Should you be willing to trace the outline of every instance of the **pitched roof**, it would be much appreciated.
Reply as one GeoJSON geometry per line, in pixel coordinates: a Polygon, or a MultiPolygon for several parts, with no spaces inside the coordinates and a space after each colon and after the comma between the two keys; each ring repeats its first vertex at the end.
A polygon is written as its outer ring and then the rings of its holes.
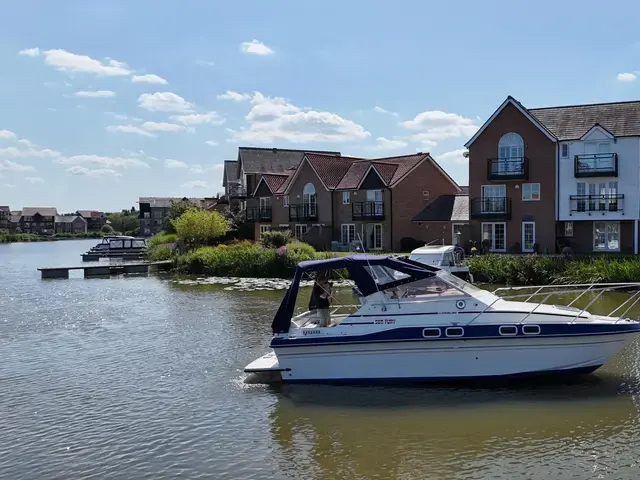
{"type": "Polygon", "coordinates": [[[61,216],[57,215],[55,219],[56,224],[57,223],[72,223],[79,218],[82,222],[86,223],[86,221],[82,216],[76,215],[67,215],[61,216]]]}
{"type": "Polygon", "coordinates": [[[91,210],[77,210],[77,214],[85,218],[94,217],[100,217],[104,215],[104,213],[99,211],[91,210]]]}
{"type": "Polygon", "coordinates": [[[241,162],[245,174],[262,173],[283,173],[292,168],[295,168],[300,164],[306,152],[333,155],[340,155],[340,152],[324,151],[283,149],[275,148],[240,147],[238,157],[241,162]]]}
{"type": "Polygon", "coordinates": [[[323,155],[307,153],[306,158],[325,186],[329,189],[335,189],[350,168],[352,163],[361,159],[350,157],[346,157],[338,155],[323,155]]]}
{"type": "Polygon", "coordinates": [[[362,180],[363,180],[366,173],[371,165],[371,161],[362,161],[360,162],[354,162],[350,165],[348,170],[344,176],[341,180],[336,188],[341,190],[344,189],[356,189],[362,180]]]}
{"type": "Polygon", "coordinates": [[[0,206],[0,211],[6,212],[10,212],[10,207],[8,206],[0,206]]]}
{"type": "Polygon", "coordinates": [[[469,222],[469,196],[465,194],[457,194],[455,195],[442,195],[438,197],[430,203],[411,219],[414,222],[443,221],[469,222]]]}
{"type": "Polygon", "coordinates": [[[202,205],[205,198],[193,197],[188,198],[184,197],[139,197],[138,204],[145,203],[149,203],[151,207],[159,207],[166,208],[170,207],[175,202],[181,201],[186,198],[188,200],[198,205],[202,205]]]}
{"type": "Polygon", "coordinates": [[[21,215],[30,217],[36,215],[36,212],[42,216],[56,216],[58,213],[56,207],[24,207],[22,210],[21,215]]]}
{"type": "Polygon", "coordinates": [[[621,102],[593,104],[527,109],[536,119],[542,123],[560,140],[572,140],[580,138],[597,123],[616,137],[633,136],[640,136],[640,101],[621,102]]]}
{"type": "Polygon", "coordinates": [[[278,190],[285,182],[288,178],[290,174],[288,172],[283,174],[263,174],[262,179],[266,184],[270,191],[275,194],[278,190]]]}
{"type": "Polygon", "coordinates": [[[238,179],[238,160],[224,160],[223,187],[226,186],[228,181],[230,182],[238,179]]]}
{"type": "Polygon", "coordinates": [[[387,187],[391,187],[398,183],[404,176],[423,160],[430,158],[429,154],[420,153],[394,157],[390,157],[368,160],[363,160],[353,163],[344,177],[342,178],[337,187],[339,189],[357,189],[364,179],[370,167],[373,167],[387,187]]]}

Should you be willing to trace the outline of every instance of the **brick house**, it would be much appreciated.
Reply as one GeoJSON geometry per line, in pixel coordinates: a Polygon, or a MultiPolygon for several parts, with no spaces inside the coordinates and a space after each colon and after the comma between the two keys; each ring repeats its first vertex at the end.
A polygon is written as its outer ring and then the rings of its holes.
{"type": "Polygon", "coordinates": [[[107,215],[103,212],[92,210],[79,210],[75,213],[82,217],[86,221],[87,227],[87,231],[99,231],[106,224],[107,220],[107,215]]]}
{"type": "Polygon", "coordinates": [[[8,206],[0,206],[0,230],[10,230],[10,218],[11,214],[10,207],[8,206]]]}
{"type": "Polygon", "coordinates": [[[578,253],[599,252],[638,253],[638,233],[640,174],[640,102],[626,102],[527,109],[510,95],[465,146],[469,149],[469,165],[471,238],[487,241],[490,250],[498,252],[556,252],[566,245],[578,253]]]}
{"type": "Polygon", "coordinates": [[[354,242],[362,242],[366,250],[400,250],[403,238],[420,239],[428,236],[424,227],[411,221],[415,215],[434,199],[442,195],[460,193],[460,188],[429,155],[421,153],[395,157],[368,159],[345,157],[338,154],[322,154],[307,152],[297,168],[276,174],[262,175],[252,197],[247,200],[247,219],[256,223],[256,235],[272,228],[289,228],[295,236],[321,249],[341,247],[346,248],[354,242]]]}
{"type": "Polygon", "coordinates": [[[18,229],[22,233],[45,234],[53,234],[55,231],[55,220],[58,213],[56,208],[52,207],[24,207],[21,212],[15,228],[18,229]]]}
{"type": "Polygon", "coordinates": [[[205,207],[204,198],[170,197],[139,197],[139,208],[140,236],[150,236],[162,231],[164,219],[168,216],[171,205],[175,202],[184,201],[189,201],[200,207],[205,207]]]}
{"type": "Polygon", "coordinates": [[[464,190],[459,193],[453,194],[440,195],[413,217],[412,221],[423,227],[426,231],[421,237],[427,244],[460,245],[469,250],[473,246],[469,244],[471,237],[469,218],[469,195],[464,190]]]}
{"type": "Polygon", "coordinates": [[[66,233],[78,234],[81,233],[87,233],[88,229],[88,222],[85,217],[78,215],[67,215],[61,216],[59,215],[55,217],[55,234],[66,233]]]}

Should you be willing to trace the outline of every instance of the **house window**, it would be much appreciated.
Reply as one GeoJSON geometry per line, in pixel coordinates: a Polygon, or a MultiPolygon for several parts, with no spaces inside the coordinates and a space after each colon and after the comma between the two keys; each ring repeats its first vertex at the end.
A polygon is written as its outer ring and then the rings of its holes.
{"type": "Polygon", "coordinates": [[[500,160],[512,160],[521,159],[524,155],[524,143],[522,137],[516,133],[511,132],[502,136],[499,141],[499,152],[498,156],[500,160]]]}
{"type": "Polygon", "coordinates": [[[350,192],[346,191],[343,191],[342,194],[342,203],[346,205],[350,204],[350,192]]]}
{"type": "Polygon", "coordinates": [[[314,185],[311,183],[307,183],[303,189],[303,203],[304,213],[305,217],[312,217],[316,215],[317,209],[317,196],[314,185]]]}
{"type": "Polygon", "coordinates": [[[577,195],[576,208],[576,212],[607,211],[616,212],[622,210],[622,206],[618,202],[618,181],[613,181],[609,182],[602,182],[594,183],[578,182],[576,188],[577,195]]]}
{"type": "Polygon", "coordinates": [[[506,212],[506,185],[482,185],[482,213],[502,213],[506,212]]]}
{"type": "Polygon", "coordinates": [[[378,250],[382,250],[383,246],[382,235],[382,225],[380,224],[374,224],[373,227],[373,249],[378,250]]]}
{"type": "Polygon", "coordinates": [[[561,157],[564,158],[568,158],[569,154],[569,145],[567,144],[562,144],[561,147],[561,157]]]}
{"type": "Polygon", "coordinates": [[[534,244],[536,243],[535,234],[535,222],[522,222],[522,248],[523,252],[534,252],[534,244]]]}
{"type": "Polygon", "coordinates": [[[305,224],[296,224],[294,228],[295,228],[294,232],[296,238],[300,239],[305,236],[308,230],[308,226],[305,224]]]}
{"type": "Polygon", "coordinates": [[[523,183],[522,186],[522,201],[540,201],[540,183],[523,183]]]}
{"type": "Polygon", "coordinates": [[[341,224],[341,244],[346,245],[351,244],[355,239],[355,224],[341,224]]]}
{"type": "Polygon", "coordinates": [[[565,230],[564,236],[565,235],[567,237],[572,237],[573,235],[573,222],[565,222],[564,226],[565,230]]]}
{"type": "Polygon", "coordinates": [[[271,230],[271,226],[269,225],[260,225],[260,236],[262,236],[262,234],[271,230]]]}
{"type": "Polygon", "coordinates": [[[495,223],[482,223],[482,234],[483,242],[488,239],[490,251],[498,252],[506,252],[506,223],[502,222],[497,222],[495,223]]]}
{"type": "Polygon", "coordinates": [[[594,251],[615,252],[620,251],[620,226],[619,222],[594,222],[594,231],[593,235],[594,243],[594,251]]]}
{"type": "Polygon", "coordinates": [[[284,207],[288,207],[289,205],[289,195],[284,195],[283,198],[283,205],[284,207]]]}

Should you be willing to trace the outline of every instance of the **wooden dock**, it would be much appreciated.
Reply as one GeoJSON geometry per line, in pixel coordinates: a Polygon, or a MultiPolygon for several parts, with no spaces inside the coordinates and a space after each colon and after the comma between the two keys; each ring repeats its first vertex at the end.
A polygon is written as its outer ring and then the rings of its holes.
{"type": "Polygon", "coordinates": [[[169,265],[173,262],[169,259],[164,261],[111,264],[106,264],[87,266],[55,267],[43,267],[38,269],[41,273],[42,279],[69,278],[69,272],[72,270],[83,270],[84,278],[101,277],[105,277],[113,275],[128,274],[147,274],[151,266],[169,265]]]}
{"type": "Polygon", "coordinates": [[[81,255],[83,262],[87,262],[98,261],[101,259],[106,258],[110,259],[115,258],[127,260],[143,260],[146,253],[146,251],[137,251],[139,252],[126,251],[94,252],[91,251],[81,255]]]}

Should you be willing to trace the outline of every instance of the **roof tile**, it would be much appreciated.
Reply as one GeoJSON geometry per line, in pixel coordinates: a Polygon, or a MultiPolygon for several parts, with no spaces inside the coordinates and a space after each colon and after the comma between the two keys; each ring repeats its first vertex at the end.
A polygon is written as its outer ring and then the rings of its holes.
{"type": "Polygon", "coordinates": [[[469,222],[469,195],[457,194],[455,195],[442,195],[438,197],[430,203],[411,219],[414,222],[443,221],[469,222]]]}

